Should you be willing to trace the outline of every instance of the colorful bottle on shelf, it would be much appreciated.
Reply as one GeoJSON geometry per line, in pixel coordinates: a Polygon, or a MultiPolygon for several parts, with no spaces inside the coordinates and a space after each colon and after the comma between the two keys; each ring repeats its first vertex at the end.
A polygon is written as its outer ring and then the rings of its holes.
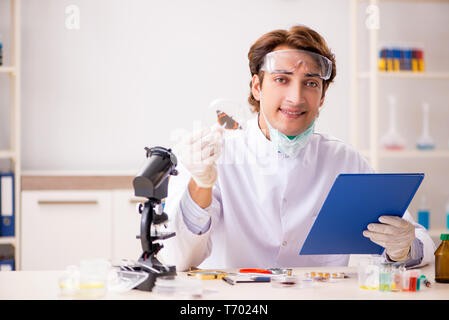
{"type": "Polygon", "coordinates": [[[423,72],[425,71],[424,58],[424,54],[423,49],[419,49],[417,50],[418,66],[418,70],[419,72],[423,72]]]}
{"type": "Polygon", "coordinates": [[[384,48],[383,47],[379,53],[379,58],[378,63],[379,71],[387,71],[386,66],[387,52],[388,51],[384,48]]]}
{"type": "Polygon", "coordinates": [[[430,219],[430,211],[427,205],[425,196],[424,195],[421,199],[421,204],[419,209],[417,213],[417,217],[418,223],[424,227],[428,230],[429,229],[430,219]]]}
{"type": "Polygon", "coordinates": [[[412,58],[411,63],[412,71],[414,72],[418,72],[418,56],[417,49],[413,48],[411,51],[412,58]]]}
{"type": "Polygon", "coordinates": [[[394,57],[393,50],[391,48],[387,48],[386,50],[387,62],[386,71],[390,71],[389,72],[393,71],[393,61],[394,57]]]}
{"type": "Polygon", "coordinates": [[[411,66],[412,60],[412,51],[410,48],[406,48],[404,51],[404,66],[403,70],[407,71],[411,71],[412,69],[412,64],[411,66]]]}
{"type": "Polygon", "coordinates": [[[440,239],[442,240],[439,246],[435,252],[435,281],[441,283],[449,283],[449,234],[441,234],[440,239]]]}
{"type": "Polygon", "coordinates": [[[398,48],[393,48],[393,71],[397,72],[400,71],[401,71],[401,63],[400,65],[401,57],[401,50],[398,48]]]}

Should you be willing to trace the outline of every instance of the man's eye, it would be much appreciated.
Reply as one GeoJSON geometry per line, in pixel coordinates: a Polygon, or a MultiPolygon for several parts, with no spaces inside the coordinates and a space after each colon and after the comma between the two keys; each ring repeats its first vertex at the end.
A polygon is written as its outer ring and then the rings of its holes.
{"type": "Polygon", "coordinates": [[[318,83],[314,81],[307,81],[306,84],[307,86],[315,88],[316,87],[318,87],[318,83]]]}
{"type": "Polygon", "coordinates": [[[274,80],[275,82],[282,83],[286,83],[287,80],[284,78],[280,77],[276,77],[274,80]]]}

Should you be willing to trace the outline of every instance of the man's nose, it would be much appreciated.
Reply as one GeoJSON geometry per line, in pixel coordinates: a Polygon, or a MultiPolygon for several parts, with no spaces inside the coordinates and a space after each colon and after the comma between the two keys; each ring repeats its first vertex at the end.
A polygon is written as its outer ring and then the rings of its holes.
{"type": "Polygon", "coordinates": [[[293,105],[298,105],[302,103],[303,103],[303,94],[302,90],[301,83],[300,81],[292,81],[288,89],[286,96],[286,102],[293,105]]]}

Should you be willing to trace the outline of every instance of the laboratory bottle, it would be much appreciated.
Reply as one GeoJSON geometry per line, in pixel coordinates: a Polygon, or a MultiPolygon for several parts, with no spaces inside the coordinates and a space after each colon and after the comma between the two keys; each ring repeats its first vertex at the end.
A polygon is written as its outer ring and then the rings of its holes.
{"type": "Polygon", "coordinates": [[[449,234],[441,234],[440,239],[442,240],[439,246],[435,252],[435,281],[442,283],[449,283],[449,234]]]}
{"type": "Polygon", "coordinates": [[[3,64],[3,47],[2,40],[2,36],[0,33],[0,66],[4,65],[3,64]]]}
{"type": "Polygon", "coordinates": [[[435,144],[433,139],[430,135],[430,131],[429,114],[430,107],[428,103],[427,102],[423,102],[422,104],[423,120],[422,128],[422,132],[421,136],[417,139],[416,145],[419,150],[431,150],[435,148],[435,144]]]}
{"type": "Polygon", "coordinates": [[[446,229],[449,230],[449,200],[446,205],[446,229]]]}
{"type": "Polygon", "coordinates": [[[401,135],[400,136],[396,127],[396,109],[397,111],[396,96],[394,95],[388,95],[389,107],[389,128],[387,132],[382,136],[380,142],[383,147],[390,150],[400,150],[405,148],[405,142],[401,135]]]}
{"type": "Polygon", "coordinates": [[[418,208],[417,217],[418,223],[424,227],[428,230],[429,229],[430,219],[430,211],[427,205],[426,198],[424,195],[421,199],[421,202],[419,210],[418,208]]]}

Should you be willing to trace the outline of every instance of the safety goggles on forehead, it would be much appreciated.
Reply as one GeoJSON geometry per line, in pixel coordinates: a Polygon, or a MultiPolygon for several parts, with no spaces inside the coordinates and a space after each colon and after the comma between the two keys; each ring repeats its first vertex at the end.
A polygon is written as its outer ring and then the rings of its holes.
{"type": "Polygon", "coordinates": [[[328,80],[330,78],[332,71],[332,61],[322,55],[308,51],[296,49],[290,49],[286,50],[279,50],[268,53],[265,57],[261,70],[271,73],[291,74],[298,68],[304,68],[305,72],[307,76],[318,77],[324,80],[328,80]]]}

